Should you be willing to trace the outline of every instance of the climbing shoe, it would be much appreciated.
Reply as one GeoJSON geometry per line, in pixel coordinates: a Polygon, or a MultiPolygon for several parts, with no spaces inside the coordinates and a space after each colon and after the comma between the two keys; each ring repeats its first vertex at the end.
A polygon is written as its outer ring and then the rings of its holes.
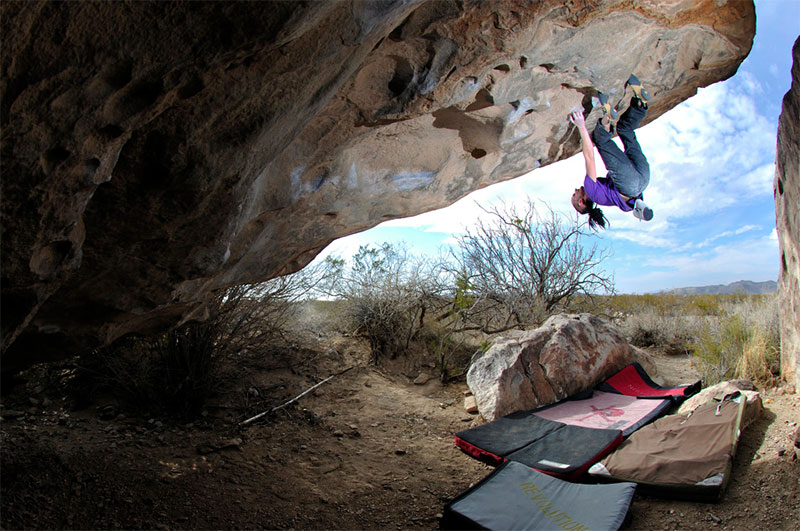
{"type": "Polygon", "coordinates": [[[631,74],[626,84],[633,89],[635,96],[642,104],[646,109],[649,98],[649,94],[643,86],[638,77],[633,74],[631,74]]]}
{"type": "Polygon", "coordinates": [[[642,199],[636,199],[633,210],[633,215],[637,218],[643,221],[648,221],[652,220],[654,215],[653,210],[646,205],[642,199]]]}
{"type": "Polygon", "coordinates": [[[608,98],[604,93],[600,92],[598,95],[598,99],[601,105],[604,117],[606,117],[610,123],[611,128],[611,132],[615,131],[617,122],[619,118],[619,114],[617,110],[609,103],[608,98]]]}

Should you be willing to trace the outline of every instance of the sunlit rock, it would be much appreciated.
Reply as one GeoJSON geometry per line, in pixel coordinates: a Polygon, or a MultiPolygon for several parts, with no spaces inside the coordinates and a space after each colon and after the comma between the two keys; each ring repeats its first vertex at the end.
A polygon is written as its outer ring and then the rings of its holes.
{"type": "Polygon", "coordinates": [[[779,285],[781,320],[781,375],[800,388],[800,147],[800,73],[800,38],[794,43],[793,52],[792,84],[783,101],[783,107],[779,122],[776,162],[776,174],[774,187],[777,231],[780,249],[779,278],[779,285]]]}
{"type": "Polygon", "coordinates": [[[473,361],[467,374],[467,383],[476,400],[481,415],[489,421],[520,410],[531,410],[543,405],[548,405],[578,393],[591,389],[637,359],[634,349],[615,326],[591,314],[563,315],[551,316],[540,328],[524,331],[517,331],[495,340],[487,351],[473,361]]]}
{"type": "Polygon", "coordinates": [[[474,190],[565,158],[579,151],[579,136],[565,118],[577,106],[589,111],[598,89],[610,94],[614,103],[628,104],[623,83],[634,70],[651,91],[650,121],[709,84],[732,76],[750,49],[755,29],[754,7],[750,1],[602,1],[566,5],[560,1],[515,2],[399,1],[383,2],[0,2],[2,121],[2,329],[4,370],[109,343],[126,333],[155,331],[203,315],[202,305],[209,292],[232,284],[262,280],[301,268],[334,239],[391,219],[445,206],[474,190]]]}

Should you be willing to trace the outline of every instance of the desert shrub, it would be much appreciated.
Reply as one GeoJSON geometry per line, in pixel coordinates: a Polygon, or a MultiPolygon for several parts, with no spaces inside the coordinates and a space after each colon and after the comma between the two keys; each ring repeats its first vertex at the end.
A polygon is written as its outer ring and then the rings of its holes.
{"type": "Polygon", "coordinates": [[[485,340],[486,335],[475,331],[464,331],[459,329],[458,322],[458,315],[452,313],[447,309],[441,309],[437,317],[426,322],[420,334],[426,343],[427,350],[440,380],[444,383],[463,377],[469,368],[470,362],[477,352],[487,350],[489,342],[485,340]]]}
{"type": "Polygon", "coordinates": [[[128,336],[107,347],[95,350],[81,357],[73,391],[82,394],[78,398],[88,400],[98,395],[111,395],[122,403],[128,409],[141,413],[157,412],[182,417],[192,417],[201,411],[206,399],[213,389],[213,326],[207,323],[192,323],[165,333],[150,337],[128,336]]]}
{"type": "Polygon", "coordinates": [[[725,301],[721,306],[721,315],[715,319],[709,319],[705,323],[692,347],[706,385],[733,377],[750,379],[762,385],[767,385],[775,381],[779,375],[780,343],[777,296],[759,297],[725,301]]]}
{"type": "Polygon", "coordinates": [[[457,250],[447,256],[441,256],[431,262],[424,262],[409,256],[405,249],[386,243],[379,247],[363,246],[349,261],[333,256],[326,260],[330,281],[325,294],[346,302],[346,320],[352,330],[369,338],[374,360],[385,356],[394,357],[405,350],[425,329],[426,339],[444,380],[461,370],[459,361],[466,351],[470,356],[474,349],[470,333],[490,334],[539,324],[553,313],[567,309],[573,299],[581,296],[588,300],[597,294],[613,292],[613,280],[598,268],[606,255],[595,246],[585,245],[584,238],[588,236],[577,217],[565,223],[552,209],[542,215],[530,201],[522,211],[506,205],[487,210],[488,217],[459,239],[457,250]]]}
{"type": "Polygon", "coordinates": [[[328,294],[344,302],[343,318],[353,333],[361,334],[369,340],[374,362],[383,357],[394,358],[408,348],[411,341],[415,339],[424,325],[426,314],[437,299],[434,292],[436,284],[431,281],[433,270],[429,263],[410,256],[403,247],[385,243],[380,246],[362,246],[349,263],[342,259],[330,257],[326,260],[329,282],[327,288],[328,294]]]}
{"type": "Polygon", "coordinates": [[[208,318],[201,322],[192,322],[171,330],[151,336],[129,336],[81,357],[73,386],[79,400],[85,401],[100,393],[113,395],[128,408],[142,412],[160,412],[190,418],[201,412],[206,400],[217,388],[216,370],[221,359],[252,352],[263,354],[290,343],[288,328],[299,300],[309,291],[313,278],[307,271],[298,275],[277,278],[263,283],[236,286],[218,292],[208,302],[208,318]]]}
{"type": "Polygon", "coordinates": [[[699,333],[696,341],[692,344],[693,354],[698,362],[697,365],[701,373],[705,385],[711,385],[733,377],[736,364],[741,355],[744,343],[747,338],[747,332],[741,319],[736,317],[710,321],[699,333]]]}
{"type": "Polygon", "coordinates": [[[750,297],[734,299],[724,299],[721,304],[721,314],[726,315],[732,315],[740,317],[748,327],[762,330],[771,343],[776,344],[780,342],[780,314],[779,303],[777,295],[755,295],[750,297]]]}
{"type": "Polygon", "coordinates": [[[650,311],[669,316],[676,315],[705,317],[722,315],[725,305],[735,305],[741,302],[753,299],[758,301],[760,296],[740,295],[678,295],[670,293],[656,293],[654,294],[623,294],[600,298],[603,313],[617,318],[646,311],[650,311]]]}
{"type": "Polygon", "coordinates": [[[693,314],[707,316],[718,316],[724,313],[722,307],[726,300],[719,296],[705,295],[699,296],[692,296],[689,309],[693,314]]]}
{"type": "Polygon", "coordinates": [[[731,378],[747,378],[763,385],[773,382],[778,375],[780,342],[777,297],[768,295],[695,295],[649,294],[645,295],[620,295],[603,299],[602,306],[605,314],[617,324],[631,343],[637,346],[661,348],[667,352],[691,354],[707,385],[731,378]]]}
{"type": "Polygon", "coordinates": [[[695,316],[688,316],[678,313],[665,313],[657,308],[647,307],[635,313],[624,314],[616,322],[631,344],[640,347],[664,347],[667,351],[675,353],[681,352],[685,353],[691,340],[697,333],[700,328],[702,319],[695,316]]]}
{"type": "Polygon", "coordinates": [[[192,417],[200,412],[213,388],[214,351],[215,347],[214,341],[218,336],[218,327],[213,321],[208,323],[193,323],[171,331],[156,338],[152,343],[155,365],[159,369],[154,387],[157,396],[170,412],[185,416],[192,417]]]}
{"type": "Polygon", "coordinates": [[[777,379],[780,369],[780,354],[779,345],[769,333],[762,328],[756,327],[742,346],[742,354],[735,366],[736,377],[749,379],[763,386],[773,384],[777,379]]]}

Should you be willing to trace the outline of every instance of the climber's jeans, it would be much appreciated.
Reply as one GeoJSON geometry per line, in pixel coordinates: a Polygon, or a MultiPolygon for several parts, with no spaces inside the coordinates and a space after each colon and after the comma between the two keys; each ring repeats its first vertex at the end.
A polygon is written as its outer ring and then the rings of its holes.
{"type": "Polygon", "coordinates": [[[617,132],[624,146],[624,153],[612,139],[612,134],[604,129],[599,121],[592,134],[594,142],[608,171],[608,176],[612,181],[616,189],[622,194],[629,197],[636,198],[647,188],[650,178],[650,171],[649,164],[642,151],[634,132],[648,111],[636,98],[632,98],[630,105],[620,118],[617,124],[617,132]]]}

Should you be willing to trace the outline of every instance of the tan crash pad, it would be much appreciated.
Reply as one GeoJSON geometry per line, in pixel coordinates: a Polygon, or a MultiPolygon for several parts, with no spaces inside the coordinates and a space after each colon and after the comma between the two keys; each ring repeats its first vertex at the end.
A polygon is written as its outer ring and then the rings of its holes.
{"type": "Polygon", "coordinates": [[[711,402],[699,407],[689,414],[673,415],[661,418],[637,431],[614,452],[593,467],[589,472],[596,476],[666,487],[707,487],[713,490],[722,490],[727,482],[739,437],[746,399],[740,397],[734,400],[728,399],[721,402],[711,402]]]}

